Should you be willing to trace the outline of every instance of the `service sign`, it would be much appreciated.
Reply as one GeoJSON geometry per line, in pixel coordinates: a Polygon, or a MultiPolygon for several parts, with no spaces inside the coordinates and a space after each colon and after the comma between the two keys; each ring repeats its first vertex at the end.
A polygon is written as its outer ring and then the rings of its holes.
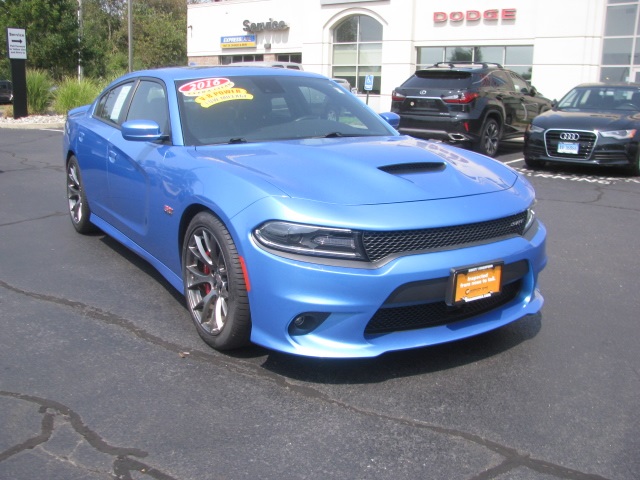
{"type": "Polygon", "coordinates": [[[7,50],[9,59],[27,59],[27,50],[25,29],[13,28],[7,28],[7,50]]]}

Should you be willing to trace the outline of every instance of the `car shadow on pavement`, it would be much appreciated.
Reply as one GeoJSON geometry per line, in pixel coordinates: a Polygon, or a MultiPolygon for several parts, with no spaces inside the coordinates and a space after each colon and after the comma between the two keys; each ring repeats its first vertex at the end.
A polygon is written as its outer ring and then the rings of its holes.
{"type": "Polygon", "coordinates": [[[278,352],[270,352],[261,367],[284,377],[306,382],[328,384],[357,384],[376,383],[395,378],[427,374],[451,369],[483,360],[500,354],[536,337],[541,329],[542,314],[528,316],[498,329],[470,338],[446,344],[388,353],[375,358],[357,359],[327,359],[299,357],[278,352]]]}

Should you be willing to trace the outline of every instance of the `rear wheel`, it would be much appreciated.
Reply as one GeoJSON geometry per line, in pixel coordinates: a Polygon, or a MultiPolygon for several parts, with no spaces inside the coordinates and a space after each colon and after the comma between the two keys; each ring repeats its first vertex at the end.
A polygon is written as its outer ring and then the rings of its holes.
{"type": "Polygon", "coordinates": [[[474,150],[490,157],[494,157],[497,153],[499,146],[501,134],[501,129],[499,123],[493,118],[486,119],[481,132],[480,139],[474,144],[474,150]]]}
{"type": "Polygon", "coordinates": [[[251,325],[247,289],[240,260],[234,243],[227,229],[219,219],[208,213],[202,212],[195,216],[188,227],[183,246],[182,256],[184,291],[190,313],[199,334],[206,343],[218,350],[227,350],[244,346],[249,343],[251,325]]]}
{"type": "Polygon", "coordinates": [[[72,223],[77,232],[84,234],[96,231],[97,229],[89,220],[91,212],[86,197],[82,181],[82,177],[76,156],[72,156],[68,161],[66,170],[67,184],[67,195],[69,212],[72,223]]]}

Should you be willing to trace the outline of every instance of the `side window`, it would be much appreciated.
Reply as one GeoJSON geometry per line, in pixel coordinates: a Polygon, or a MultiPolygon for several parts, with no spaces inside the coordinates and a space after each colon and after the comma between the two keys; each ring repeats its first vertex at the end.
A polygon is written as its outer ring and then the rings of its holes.
{"type": "Polygon", "coordinates": [[[505,90],[510,90],[512,84],[507,75],[503,72],[498,70],[491,73],[492,80],[492,84],[498,89],[505,90]]]}
{"type": "Polygon", "coordinates": [[[299,88],[300,89],[306,104],[304,108],[305,113],[309,115],[314,115],[320,117],[323,113],[328,101],[327,95],[313,88],[304,86],[299,88]]]}
{"type": "Polygon", "coordinates": [[[518,75],[510,71],[510,75],[515,87],[515,91],[518,92],[522,93],[526,93],[530,92],[528,83],[522,78],[518,75]]]}
{"type": "Polygon", "coordinates": [[[107,122],[118,125],[120,124],[124,106],[133,86],[133,82],[123,84],[119,85],[106,92],[100,99],[94,113],[94,116],[107,122]]]}
{"type": "Polygon", "coordinates": [[[157,122],[163,133],[169,134],[169,121],[168,108],[165,90],[162,84],[149,80],[141,80],[135,90],[127,116],[126,120],[151,120],[157,122]]]}

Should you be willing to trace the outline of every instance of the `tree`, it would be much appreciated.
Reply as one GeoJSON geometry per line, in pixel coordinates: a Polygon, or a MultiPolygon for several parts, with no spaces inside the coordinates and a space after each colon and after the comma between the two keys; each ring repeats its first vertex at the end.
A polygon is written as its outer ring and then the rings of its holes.
{"type": "Polygon", "coordinates": [[[186,6],[183,0],[148,0],[144,2],[134,2],[133,22],[134,50],[134,69],[151,68],[164,66],[185,65],[187,60],[186,43],[186,6]]]}
{"type": "Polygon", "coordinates": [[[82,51],[78,38],[77,0],[0,0],[0,27],[3,31],[8,27],[25,28],[27,38],[27,67],[47,70],[55,78],[60,78],[73,72],[77,69],[78,59],[82,51]]]}
{"type": "MultiPolygon", "coordinates": [[[[28,68],[47,70],[54,79],[75,75],[80,61],[86,76],[108,78],[126,71],[128,64],[128,43],[127,0],[81,0],[82,10],[82,31],[78,19],[80,0],[0,0],[0,27],[4,31],[6,27],[25,28],[27,36],[28,68]]],[[[186,0],[131,0],[133,9],[133,35],[134,69],[186,64],[186,0]]],[[[0,61],[0,78],[10,77],[9,62],[5,55],[0,61]]]]}

